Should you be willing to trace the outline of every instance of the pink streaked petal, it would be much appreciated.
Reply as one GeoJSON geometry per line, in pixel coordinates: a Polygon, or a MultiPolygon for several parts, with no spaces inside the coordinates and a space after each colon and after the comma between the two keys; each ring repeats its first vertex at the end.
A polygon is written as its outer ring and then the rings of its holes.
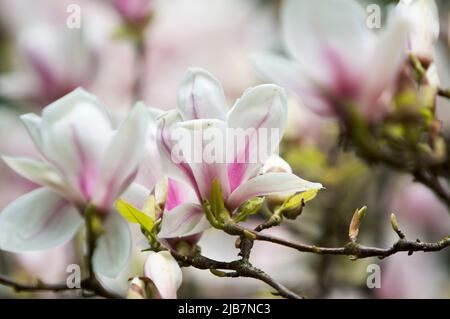
{"type": "Polygon", "coordinates": [[[206,71],[202,69],[192,68],[186,72],[178,93],[177,102],[177,107],[185,121],[199,119],[214,119],[225,120],[227,108],[226,101],[223,89],[219,81],[206,71]]]}
{"type": "Polygon", "coordinates": [[[390,27],[381,35],[372,56],[367,57],[365,69],[365,74],[370,74],[364,82],[364,89],[361,103],[362,110],[367,117],[372,118],[379,116],[382,112],[377,107],[379,98],[383,95],[388,87],[392,85],[398,75],[403,62],[406,57],[405,53],[407,41],[407,33],[410,26],[407,19],[399,18],[392,22],[390,27]]]}
{"type": "Polygon", "coordinates": [[[192,188],[188,185],[186,183],[175,180],[169,178],[168,181],[167,199],[166,200],[165,208],[168,212],[179,205],[186,203],[198,203],[198,200],[192,188]]]}
{"type": "Polygon", "coordinates": [[[145,105],[138,103],[127,118],[122,123],[106,149],[103,159],[101,169],[101,179],[96,188],[95,203],[104,208],[108,208],[119,195],[124,192],[135,178],[137,174],[139,164],[144,154],[147,134],[150,122],[150,116],[145,105]]]}
{"type": "Polygon", "coordinates": [[[352,101],[356,100],[360,93],[360,80],[359,75],[361,71],[360,68],[349,65],[349,61],[337,50],[330,46],[324,45],[321,51],[324,63],[329,71],[330,86],[324,88],[335,100],[352,101]]]}
{"type": "Polygon", "coordinates": [[[189,139],[189,142],[180,141],[180,148],[184,154],[190,154],[189,163],[195,178],[202,199],[207,199],[209,196],[212,182],[216,179],[219,181],[222,187],[222,193],[226,199],[230,192],[228,179],[226,157],[226,138],[227,124],[223,121],[213,119],[201,120],[186,121],[179,124],[179,129],[183,131],[184,138],[189,139]]]}
{"type": "Polygon", "coordinates": [[[267,159],[278,149],[278,145],[283,134],[287,123],[287,103],[285,93],[283,89],[275,85],[261,85],[247,91],[236,103],[228,115],[228,127],[235,129],[236,134],[233,136],[234,140],[229,137],[227,151],[232,153],[232,160],[228,166],[228,176],[230,183],[231,191],[234,191],[240,184],[256,174],[267,159]]]}
{"type": "Polygon", "coordinates": [[[95,96],[88,93],[81,89],[77,89],[44,108],[40,129],[40,138],[41,150],[44,156],[61,174],[75,188],[89,201],[92,196],[93,188],[97,182],[103,155],[111,136],[112,127],[108,113],[95,96]]]}
{"type": "Polygon", "coordinates": [[[281,17],[284,41],[289,52],[302,66],[312,78],[323,83],[328,83],[329,72],[327,66],[324,62],[321,52],[324,46],[333,48],[345,57],[345,62],[351,62],[359,68],[375,37],[365,24],[366,16],[363,7],[354,0],[343,1],[339,0],[323,0],[319,1],[301,0],[286,0],[283,5],[281,17]]]}
{"type": "Polygon", "coordinates": [[[167,173],[168,177],[182,181],[190,185],[194,190],[199,200],[201,200],[201,195],[191,168],[184,158],[175,151],[175,142],[172,141],[171,134],[172,130],[177,122],[181,121],[180,114],[176,111],[167,113],[164,117],[162,117],[158,125],[157,142],[160,153],[163,169],[167,173]]]}

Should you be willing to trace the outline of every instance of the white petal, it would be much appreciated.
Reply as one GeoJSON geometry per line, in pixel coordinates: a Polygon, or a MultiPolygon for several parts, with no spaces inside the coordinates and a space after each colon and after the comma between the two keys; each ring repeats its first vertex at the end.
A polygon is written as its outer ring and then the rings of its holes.
{"type": "Polygon", "coordinates": [[[72,195],[67,193],[68,189],[66,187],[64,179],[60,175],[56,169],[47,163],[26,158],[18,157],[10,157],[4,156],[2,158],[8,166],[21,176],[29,180],[42,186],[46,186],[63,195],[68,196],[72,195]]]}
{"type": "Polygon", "coordinates": [[[440,27],[439,22],[439,15],[438,8],[434,0],[401,0],[397,7],[397,12],[409,18],[412,24],[412,27],[408,35],[409,50],[419,56],[426,58],[433,58],[434,49],[434,45],[439,36],[440,27]]]}
{"type": "Polygon", "coordinates": [[[152,190],[158,182],[163,178],[164,174],[160,158],[157,141],[156,142],[157,134],[157,124],[158,118],[162,116],[161,114],[159,115],[151,114],[155,112],[149,109],[150,117],[151,118],[149,127],[146,139],[146,143],[145,147],[144,154],[139,165],[138,174],[135,181],[152,190]]]}
{"type": "Polygon", "coordinates": [[[41,126],[42,150],[46,158],[54,165],[73,187],[77,187],[87,200],[90,200],[98,180],[100,167],[104,151],[111,137],[112,128],[110,119],[105,109],[94,96],[81,89],[77,89],[51,104],[44,109],[41,126]]]}
{"type": "Polygon", "coordinates": [[[42,148],[43,142],[42,144],[41,127],[42,119],[38,116],[37,115],[32,113],[28,113],[28,114],[21,115],[20,117],[26,128],[31,138],[38,150],[42,152],[42,148]]]}
{"type": "Polygon", "coordinates": [[[131,244],[132,242],[131,235],[127,222],[117,213],[113,212],[108,216],[103,225],[105,233],[98,239],[96,248],[94,253],[93,260],[94,271],[100,275],[110,278],[115,278],[126,265],[131,253],[131,244]]]}
{"type": "Polygon", "coordinates": [[[155,285],[162,299],[177,299],[177,291],[182,282],[182,272],[177,262],[168,251],[162,251],[160,252],[150,252],[144,267],[144,272],[145,276],[151,279],[155,285]]]}
{"type": "Polygon", "coordinates": [[[297,93],[305,87],[305,73],[296,62],[278,55],[264,53],[264,54],[252,55],[252,61],[258,71],[266,78],[288,89],[293,93],[297,93]]]}
{"type": "Polygon", "coordinates": [[[403,62],[406,57],[405,50],[406,46],[407,32],[409,25],[406,19],[396,19],[391,24],[387,30],[380,37],[375,50],[373,51],[373,55],[368,57],[367,61],[365,74],[371,74],[365,78],[364,85],[362,108],[364,112],[369,118],[383,112],[373,107],[375,103],[380,97],[387,87],[391,86],[399,72],[403,62]]]}
{"type": "Polygon", "coordinates": [[[130,185],[137,173],[139,163],[144,155],[145,146],[150,119],[149,114],[146,108],[143,104],[138,103],[134,108],[126,120],[122,123],[105,152],[101,168],[101,182],[98,186],[96,195],[94,200],[100,207],[105,208],[110,207],[115,199],[130,185]]]}
{"type": "Polygon", "coordinates": [[[73,237],[81,225],[83,220],[76,208],[63,198],[48,189],[42,188],[33,191],[17,199],[5,208],[0,215],[0,248],[7,251],[18,252],[41,250],[48,249],[57,246],[66,242],[73,237]]]}
{"type": "Polygon", "coordinates": [[[331,115],[333,111],[328,100],[327,99],[321,88],[298,63],[278,55],[270,54],[259,54],[253,56],[252,60],[255,67],[263,76],[277,84],[287,89],[292,93],[296,94],[301,99],[304,104],[316,113],[325,116],[331,115]]]}
{"type": "Polygon", "coordinates": [[[287,102],[284,90],[278,86],[274,85],[261,85],[254,88],[247,90],[244,94],[236,103],[230,111],[228,115],[228,127],[234,129],[235,135],[234,140],[228,138],[228,151],[233,153],[226,158],[229,163],[228,174],[232,192],[235,189],[243,182],[249,178],[257,174],[259,170],[268,157],[278,150],[279,143],[284,133],[287,122],[287,102]]]}
{"type": "Polygon", "coordinates": [[[304,0],[287,0],[282,9],[282,23],[284,39],[289,51],[306,70],[318,80],[327,81],[329,67],[324,60],[326,50],[331,49],[344,58],[343,63],[348,67],[352,65],[359,65],[372,41],[372,36],[365,24],[365,13],[361,6],[354,0],[322,0],[318,1],[304,0]]]}
{"type": "Polygon", "coordinates": [[[138,208],[141,208],[145,204],[147,200],[150,195],[151,191],[142,185],[141,185],[137,183],[132,183],[120,197],[126,201],[127,202],[138,208]]]}
{"type": "Polygon", "coordinates": [[[292,173],[292,169],[290,165],[282,158],[278,155],[275,154],[268,158],[268,159],[264,164],[263,168],[262,169],[262,174],[268,173],[271,172],[277,172],[292,173]]]}
{"type": "Polygon", "coordinates": [[[268,174],[259,175],[244,183],[231,194],[227,202],[228,208],[232,211],[246,201],[258,196],[271,195],[281,193],[292,193],[301,192],[313,189],[321,189],[322,185],[319,183],[315,183],[307,181],[293,174],[287,173],[266,173],[268,174]]]}
{"type": "Polygon", "coordinates": [[[226,101],[223,89],[219,81],[206,71],[202,69],[194,68],[190,68],[186,73],[178,92],[177,103],[177,107],[181,114],[184,120],[205,119],[216,119],[225,120],[226,108],[226,101]]]}
{"type": "Polygon", "coordinates": [[[175,238],[184,237],[200,233],[211,227],[204,214],[202,207],[197,204],[191,204],[182,204],[169,211],[164,213],[160,231],[157,237],[164,238],[175,238]]]}

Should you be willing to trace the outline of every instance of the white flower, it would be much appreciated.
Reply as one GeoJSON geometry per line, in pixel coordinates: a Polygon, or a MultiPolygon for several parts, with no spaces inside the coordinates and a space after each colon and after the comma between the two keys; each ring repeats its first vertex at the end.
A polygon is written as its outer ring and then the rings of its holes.
{"type": "Polygon", "coordinates": [[[404,15],[411,20],[412,27],[408,35],[408,47],[409,51],[426,60],[433,60],[434,52],[434,45],[439,36],[439,29],[440,31],[438,9],[434,0],[401,0],[397,6],[397,9],[399,13],[404,15]]]}
{"type": "Polygon", "coordinates": [[[47,249],[63,243],[73,237],[84,221],[81,214],[86,205],[93,204],[97,210],[105,215],[104,227],[106,233],[99,238],[94,257],[94,269],[101,274],[112,277],[118,273],[127,260],[131,246],[131,240],[127,224],[116,212],[110,213],[114,200],[125,191],[136,176],[139,162],[143,154],[150,116],[144,105],[137,105],[118,129],[114,130],[107,110],[101,105],[97,98],[81,89],[77,89],[46,107],[41,117],[34,114],[28,114],[21,116],[35,145],[40,152],[44,160],[40,161],[24,158],[3,157],[6,163],[20,175],[44,187],[31,192],[19,198],[4,209],[0,216],[0,249],[16,252],[47,249]]]}
{"type": "Polygon", "coordinates": [[[177,299],[177,291],[182,282],[182,272],[177,262],[168,251],[162,251],[160,252],[150,252],[147,260],[144,266],[144,275],[153,281],[162,299],[177,299]]]}
{"type": "MultiPolygon", "coordinates": [[[[289,172],[259,174],[264,164],[278,149],[279,142],[283,135],[287,121],[287,112],[286,97],[283,89],[275,85],[262,85],[248,89],[228,112],[223,89],[219,82],[209,73],[200,69],[192,69],[187,72],[178,94],[177,110],[168,114],[160,120],[157,138],[164,169],[170,179],[166,204],[166,211],[163,216],[162,226],[159,234],[160,238],[169,238],[184,237],[200,233],[211,226],[205,217],[201,203],[209,197],[213,181],[217,180],[220,184],[226,207],[232,214],[242,203],[255,197],[281,193],[293,193],[322,188],[321,184],[308,182],[289,172]],[[187,143],[179,143],[184,152],[180,158],[174,158],[175,143],[172,137],[173,130],[180,127],[187,129],[195,139],[197,133],[205,140],[211,139],[210,131],[222,132],[221,137],[226,137],[225,129],[252,129],[248,142],[235,144],[227,137],[223,142],[226,158],[224,162],[217,161],[207,162],[204,157],[199,163],[183,156],[189,153],[187,143]],[[263,152],[259,149],[262,136],[267,139],[267,149],[263,152]],[[249,160],[253,154],[258,154],[255,161],[249,160]],[[258,134],[264,131],[268,134],[258,134]]],[[[217,141],[214,134],[212,144],[217,141]]]]}

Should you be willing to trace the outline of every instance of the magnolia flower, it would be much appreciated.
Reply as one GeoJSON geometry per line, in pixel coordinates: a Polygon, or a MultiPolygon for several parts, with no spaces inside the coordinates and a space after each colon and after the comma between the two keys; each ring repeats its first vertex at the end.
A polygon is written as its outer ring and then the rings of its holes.
{"type": "Polygon", "coordinates": [[[0,19],[5,30],[9,35],[14,65],[11,71],[0,75],[0,94],[11,100],[31,107],[40,108],[63,96],[78,87],[84,87],[97,96],[109,106],[114,120],[121,118],[128,111],[132,93],[131,87],[135,77],[133,48],[111,36],[121,24],[120,18],[110,4],[103,1],[73,0],[44,0],[36,1],[18,0],[14,1],[0,0],[0,19]],[[79,11],[80,15],[80,27],[69,28],[70,22],[76,22],[79,11]]]}
{"type": "Polygon", "coordinates": [[[168,251],[162,251],[160,252],[150,252],[144,267],[144,275],[152,281],[156,287],[161,298],[166,299],[177,299],[177,291],[182,282],[182,272],[177,262],[168,251]]]}
{"type": "Polygon", "coordinates": [[[95,61],[93,50],[88,45],[85,37],[79,29],[66,28],[67,8],[70,2],[53,4],[47,1],[42,1],[39,5],[25,1],[16,1],[13,5],[9,2],[0,0],[1,15],[5,22],[5,27],[10,30],[14,40],[13,44],[18,58],[14,72],[1,77],[2,88],[0,92],[13,99],[18,99],[38,105],[44,105],[68,93],[77,87],[87,85],[92,79],[95,61]]]}
{"type": "Polygon", "coordinates": [[[411,20],[412,24],[411,30],[408,34],[408,50],[426,61],[432,61],[434,54],[434,45],[439,36],[439,29],[440,31],[438,9],[434,0],[401,0],[397,6],[398,12],[407,16],[411,20]]]}
{"type": "Polygon", "coordinates": [[[101,274],[112,277],[118,273],[127,260],[131,244],[128,226],[117,213],[109,213],[115,199],[126,190],[136,175],[143,151],[149,123],[149,116],[145,106],[138,104],[118,129],[114,130],[108,113],[96,97],[79,88],[44,108],[42,118],[34,114],[26,114],[21,116],[31,138],[43,157],[43,161],[21,158],[3,157],[4,161],[19,174],[43,187],[20,197],[4,209],[0,215],[0,248],[7,251],[18,252],[47,249],[61,244],[73,237],[83,222],[81,212],[91,203],[105,217],[104,224],[105,234],[99,238],[93,261],[95,270],[101,274]]]}
{"type": "Polygon", "coordinates": [[[269,54],[257,55],[254,60],[257,69],[264,75],[299,95],[305,104],[315,112],[321,115],[336,117],[342,116],[346,105],[355,105],[369,119],[375,119],[381,115],[386,108],[391,86],[395,80],[405,56],[406,35],[408,24],[405,19],[393,19],[385,31],[377,36],[366,26],[364,10],[355,1],[327,0],[316,1],[302,0],[287,0],[282,8],[282,28],[284,41],[288,52],[294,60],[269,54]]]}
{"type": "Polygon", "coordinates": [[[231,213],[235,212],[241,204],[256,197],[280,193],[287,194],[322,188],[321,184],[308,182],[288,172],[278,173],[269,173],[258,175],[267,159],[276,152],[287,122],[287,114],[286,97],[283,89],[275,85],[261,85],[247,90],[229,112],[221,84],[210,74],[200,69],[192,69],[187,72],[178,93],[177,110],[167,113],[159,122],[157,140],[164,170],[170,178],[166,203],[159,238],[176,238],[198,234],[211,226],[205,217],[202,206],[203,201],[209,199],[212,184],[215,180],[219,182],[226,208],[231,213]],[[192,151],[190,143],[178,143],[173,135],[181,128],[195,140],[199,135],[201,144],[208,140],[216,147],[217,154],[224,153],[211,161],[204,158],[196,161],[186,157],[192,151]],[[242,129],[251,131],[243,143],[234,144],[227,134],[229,129],[242,129]],[[266,142],[267,149],[261,152],[261,138],[266,142]]]}

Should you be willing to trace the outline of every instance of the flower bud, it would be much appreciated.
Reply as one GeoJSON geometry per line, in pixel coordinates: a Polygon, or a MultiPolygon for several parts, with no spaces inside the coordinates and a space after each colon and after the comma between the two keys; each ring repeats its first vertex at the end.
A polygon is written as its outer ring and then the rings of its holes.
{"type": "Polygon", "coordinates": [[[162,251],[160,252],[150,252],[144,267],[144,273],[146,277],[153,281],[162,299],[177,299],[177,291],[181,284],[182,280],[182,272],[177,262],[168,251],[162,251]]]}
{"type": "Polygon", "coordinates": [[[131,280],[128,290],[126,298],[129,299],[146,299],[145,284],[140,278],[136,277],[131,280]]]}
{"type": "Polygon", "coordinates": [[[439,35],[439,19],[437,6],[434,0],[401,0],[397,7],[399,13],[406,16],[411,21],[411,30],[408,35],[409,41],[408,40],[410,52],[418,56],[424,65],[429,65],[433,59],[434,51],[434,45],[439,35]]]}
{"type": "Polygon", "coordinates": [[[351,221],[349,228],[349,237],[352,242],[356,242],[359,232],[359,228],[367,210],[367,209],[366,205],[360,209],[357,209],[354,214],[351,221]]]}

